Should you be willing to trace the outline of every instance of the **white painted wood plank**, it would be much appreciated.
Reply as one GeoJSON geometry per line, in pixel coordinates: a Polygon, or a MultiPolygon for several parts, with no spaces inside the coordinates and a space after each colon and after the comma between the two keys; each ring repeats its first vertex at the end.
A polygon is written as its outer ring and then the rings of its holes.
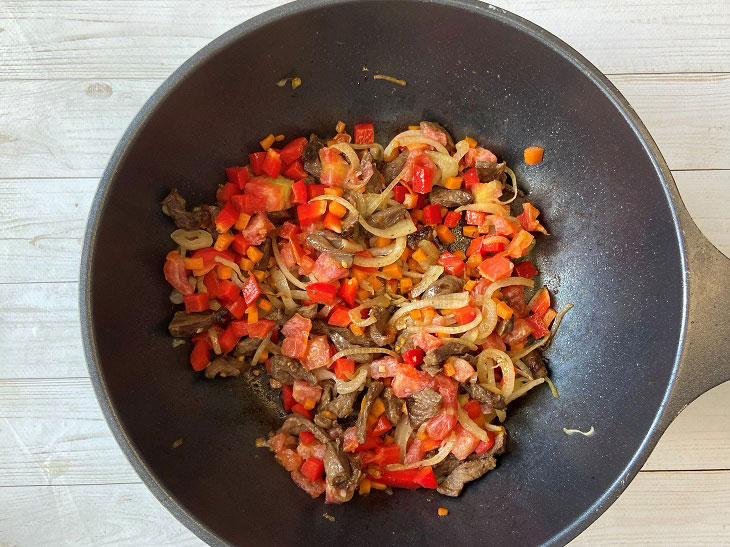
{"type": "MultiPolygon", "coordinates": [[[[0,537],[10,545],[26,546],[85,545],[97,546],[182,545],[198,546],[203,544],[172,517],[140,483],[115,485],[30,487],[0,487],[0,537]]],[[[730,472],[699,472],[695,473],[640,473],[615,504],[571,544],[576,546],[617,545],[716,545],[727,537],[730,520],[730,472]]]]}
{"type": "MultiPolygon", "coordinates": [[[[0,25],[5,35],[0,42],[5,52],[0,59],[0,77],[5,79],[122,78],[164,78],[201,47],[236,24],[283,2],[276,0],[250,0],[235,2],[228,0],[158,0],[152,3],[141,0],[33,1],[5,1],[0,11],[0,25]]],[[[499,5],[540,25],[565,40],[606,73],[705,71],[730,71],[730,8],[725,0],[706,0],[693,3],[690,10],[685,0],[655,0],[639,2],[628,0],[502,0],[499,5]]]]}

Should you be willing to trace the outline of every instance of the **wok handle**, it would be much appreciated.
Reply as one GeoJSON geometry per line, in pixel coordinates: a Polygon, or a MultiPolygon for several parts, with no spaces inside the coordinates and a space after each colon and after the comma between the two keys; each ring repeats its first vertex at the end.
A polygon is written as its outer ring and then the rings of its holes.
{"type": "Polygon", "coordinates": [[[727,332],[730,321],[730,260],[719,251],[701,232],[691,217],[674,187],[672,192],[682,228],[687,256],[687,273],[689,281],[689,310],[684,345],[675,384],[660,422],[660,430],[664,430],[685,407],[708,390],[730,379],[730,337],[727,332]]]}

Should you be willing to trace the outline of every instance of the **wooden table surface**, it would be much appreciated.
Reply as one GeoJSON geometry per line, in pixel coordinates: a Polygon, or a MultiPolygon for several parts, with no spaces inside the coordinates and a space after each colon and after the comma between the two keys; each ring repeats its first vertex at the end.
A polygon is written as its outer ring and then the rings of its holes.
{"type": "MultiPolygon", "coordinates": [[[[126,126],[157,86],[192,53],[234,25],[282,2],[267,0],[1,0],[0,5],[0,350],[0,546],[85,545],[201,545],[200,541],[168,513],[144,487],[114,441],[93,394],[81,346],[77,302],[79,262],[86,217],[102,170],[126,126]]],[[[503,0],[499,5],[533,21],[567,41],[607,74],[633,105],[656,140],[676,178],[683,198],[700,229],[727,255],[730,246],[730,0],[503,0]]],[[[580,545],[637,544],[730,544],[730,383],[710,391],[686,409],[666,433],[640,473],[617,502],[573,543],[580,545]]]]}

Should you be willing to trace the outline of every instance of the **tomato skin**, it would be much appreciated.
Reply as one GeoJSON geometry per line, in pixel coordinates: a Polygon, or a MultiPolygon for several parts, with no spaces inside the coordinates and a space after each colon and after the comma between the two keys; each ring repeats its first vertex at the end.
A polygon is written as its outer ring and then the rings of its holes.
{"type": "Polygon", "coordinates": [[[353,132],[354,140],[355,144],[374,144],[374,127],[372,123],[362,124],[355,125],[353,132]]]}
{"type": "Polygon", "coordinates": [[[193,294],[194,288],[188,279],[183,257],[178,252],[172,252],[167,255],[165,264],[163,268],[163,272],[166,279],[170,284],[184,296],[193,294]]]}
{"type": "Polygon", "coordinates": [[[476,449],[480,441],[477,437],[465,429],[459,424],[457,424],[454,429],[456,436],[456,442],[450,453],[460,460],[464,460],[468,456],[476,449]]]}
{"type": "Polygon", "coordinates": [[[399,365],[395,376],[392,382],[391,387],[395,396],[402,398],[407,397],[415,393],[423,390],[433,385],[433,379],[426,373],[405,364],[399,365]]]}
{"type": "Polygon", "coordinates": [[[537,276],[539,272],[531,261],[525,260],[515,266],[514,273],[516,276],[523,277],[528,279],[532,279],[533,277],[537,276]]]}
{"type": "Polygon", "coordinates": [[[309,370],[313,370],[317,368],[328,366],[330,355],[330,350],[329,343],[326,336],[322,335],[314,338],[309,341],[307,351],[302,364],[309,370]]]}
{"type": "Polygon", "coordinates": [[[261,244],[266,238],[269,232],[271,232],[275,227],[269,220],[266,213],[260,212],[262,213],[257,213],[251,218],[246,227],[242,232],[243,237],[252,245],[256,246],[261,244]]]}
{"type": "Polygon", "coordinates": [[[431,438],[435,440],[441,440],[445,439],[457,423],[457,417],[443,410],[442,409],[439,413],[428,421],[425,430],[426,434],[431,438]]]}
{"type": "Polygon", "coordinates": [[[506,257],[500,255],[496,255],[482,261],[478,268],[481,275],[491,281],[497,281],[509,277],[515,265],[506,257]]]}
{"type": "Polygon", "coordinates": [[[345,277],[349,274],[349,270],[343,267],[335,261],[329,253],[323,251],[316,261],[314,266],[313,273],[319,282],[329,283],[345,277]]]}

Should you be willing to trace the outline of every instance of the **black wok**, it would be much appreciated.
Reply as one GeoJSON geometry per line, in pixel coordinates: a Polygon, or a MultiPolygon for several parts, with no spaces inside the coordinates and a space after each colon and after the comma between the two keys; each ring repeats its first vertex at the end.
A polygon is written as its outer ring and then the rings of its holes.
{"type": "Polygon", "coordinates": [[[85,349],[93,382],[110,426],[136,470],[159,500],[197,535],[211,544],[293,545],[298,544],[449,545],[566,543],[596,519],[624,490],[672,419],[698,395],[730,377],[726,333],[730,263],[703,237],[687,214],[669,171],[654,142],[630,106],[606,78],[571,48],[540,28],[498,8],[466,0],[338,1],[314,0],[286,5],[242,24],[210,44],[175,72],[145,105],[120,142],[101,181],[89,222],[82,263],[81,308],[85,349]],[[269,453],[254,447],[254,439],[265,434],[276,420],[276,411],[244,381],[206,381],[188,368],[188,347],[172,348],[165,327],[173,311],[161,270],[172,226],[157,205],[173,185],[194,203],[210,202],[226,166],[240,162],[270,130],[293,135],[331,132],[338,119],[353,123],[372,120],[383,137],[421,119],[439,121],[459,138],[472,134],[515,168],[522,187],[543,212],[552,236],[542,239],[535,261],[560,304],[575,303],[548,355],[561,398],[555,401],[547,389],[534,391],[510,414],[511,447],[496,469],[453,500],[425,490],[357,498],[345,506],[327,506],[298,489],[269,453]],[[520,159],[521,151],[531,144],[547,148],[544,164],[530,169],[520,159]],[[295,91],[274,85],[281,77],[297,75],[304,83],[295,91]],[[564,436],[563,426],[597,429],[593,437],[564,436]],[[376,72],[407,80],[406,88],[371,78],[376,72]],[[439,505],[452,510],[448,518],[436,520],[439,505]],[[184,444],[172,451],[171,443],[180,437],[184,444]]]}

